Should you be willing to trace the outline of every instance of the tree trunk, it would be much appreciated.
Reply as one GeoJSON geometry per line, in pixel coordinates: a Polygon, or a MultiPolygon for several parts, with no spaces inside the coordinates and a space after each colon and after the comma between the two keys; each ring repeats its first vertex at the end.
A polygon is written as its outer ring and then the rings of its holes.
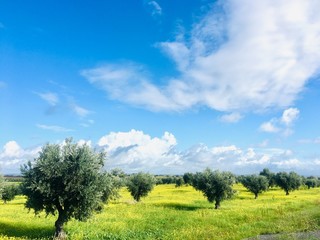
{"type": "Polygon", "coordinates": [[[67,236],[65,232],[64,231],[63,226],[67,221],[67,216],[66,214],[61,207],[58,207],[58,214],[59,212],[58,218],[55,223],[55,234],[54,238],[57,240],[63,240],[67,238],[67,236]]]}
{"type": "Polygon", "coordinates": [[[286,191],[286,195],[289,195],[289,191],[286,191]]]}
{"type": "Polygon", "coordinates": [[[255,199],[259,198],[258,197],[258,194],[255,194],[255,199]]]}
{"type": "Polygon", "coordinates": [[[220,207],[220,202],[216,201],[215,205],[215,209],[219,209],[220,207]]]}

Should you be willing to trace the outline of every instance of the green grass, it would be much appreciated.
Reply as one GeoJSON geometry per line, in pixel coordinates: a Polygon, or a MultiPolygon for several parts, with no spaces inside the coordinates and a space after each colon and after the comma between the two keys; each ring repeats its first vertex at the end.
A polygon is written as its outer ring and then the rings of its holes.
{"type": "MultiPolygon", "coordinates": [[[[286,196],[284,191],[277,189],[261,194],[257,200],[239,184],[234,187],[239,193],[231,200],[222,202],[221,209],[213,210],[214,205],[207,202],[200,192],[196,192],[192,187],[185,187],[176,188],[172,185],[158,185],[148,197],[142,199],[141,203],[135,203],[125,188],[121,192],[122,197],[106,206],[102,213],[94,215],[88,222],[71,221],[65,226],[70,240],[87,239],[182,239],[242,239],[262,234],[287,233],[320,229],[320,189],[301,190],[293,192],[286,196]]],[[[54,225],[55,217],[42,215],[36,218],[33,213],[24,208],[25,199],[21,196],[6,204],[0,203],[0,239],[50,239],[54,231],[54,225]]]]}

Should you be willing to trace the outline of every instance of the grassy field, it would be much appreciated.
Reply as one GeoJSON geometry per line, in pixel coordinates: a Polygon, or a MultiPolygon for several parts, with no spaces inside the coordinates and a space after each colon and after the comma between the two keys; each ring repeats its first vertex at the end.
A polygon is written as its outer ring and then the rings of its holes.
{"type": "MultiPolygon", "coordinates": [[[[141,203],[135,203],[124,188],[121,192],[122,197],[106,206],[102,213],[96,215],[87,222],[70,221],[65,227],[70,240],[83,239],[169,239],[242,239],[256,236],[261,234],[286,233],[302,231],[309,231],[320,229],[320,189],[304,189],[292,192],[289,196],[285,196],[285,192],[278,189],[272,190],[260,195],[258,199],[254,200],[254,196],[239,185],[234,186],[238,193],[232,200],[222,202],[221,209],[213,210],[214,205],[207,202],[201,193],[197,192],[191,187],[184,186],[176,189],[173,185],[158,185],[149,196],[143,199],[141,203]]],[[[55,217],[36,216],[24,208],[24,198],[20,196],[13,201],[6,204],[0,203],[0,239],[50,239],[53,234],[55,217]]]]}

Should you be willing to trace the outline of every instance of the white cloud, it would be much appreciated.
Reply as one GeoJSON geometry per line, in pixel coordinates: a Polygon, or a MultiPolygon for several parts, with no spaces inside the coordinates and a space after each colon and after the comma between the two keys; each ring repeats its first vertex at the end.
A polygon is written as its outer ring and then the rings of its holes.
{"type": "Polygon", "coordinates": [[[298,140],[299,143],[304,144],[320,144],[320,137],[316,137],[318,138],[310,139],[302,139],[298,140]]]}
{"type": "Polygon", "coordinates": [[[303,163],[297,159],[293,158],[295,159],[291,159],[283,161],[277,161],[272,163],[277,166],[283,168],[281,169],[286,169],[299,168],[302,164],[303,166],[303,163]]]}
{"type": "Polygon", "coordinates": [[[70,132],[75,130],[67,128],[66,128],[59,126],[55,125],[51,125],[37,124],[36,126],[41,129],[54,131],[55,132],[70,132]]]}
{"type": "Polygon", "coordinates": [[[281,117],[282,118],[274,118],[267,122],[262,123],[260,127],[260,130],[265,132],[274,133],[281,132],[284,136],[288,136],[292,134],[294,132],[292,128],[295,121],[298,119],[300,111],[296,108],[289,108],[285,110],[284,111],[281,117]]]}
{"type": "Polygon", "coordinates": [[[14,141],[10,141],[6,143],[3,148],[3,152],[1,153],[0,158],[7,157],[16,157],[20,155],[22,150],[18,144],[14,141]]]}
{"type": "Polygon", "coordinates": [[[146,3],[150,10],[151,14],[153,17],[162,15],[162,9],[158,2],[154,1],[149,1],[146,3]]]}
{"type": "Polygon", "coordinates": [[[35,93],[38,95],[49,104],[52,106],[56,106],[59,101],[59,99],[57,95],[57,94],[50,92],[46,92],[48,93],[35,93]]]}
{"type": "Polygon", "coordinates": [[[80,126],[85,127],[90,127],[91,126],[96,122],[92,119],[90,119],[85,122],[80,123],[80,126]]]}
{"type": "Polygon", "coordinates": [[[297,120],[298,117],[300,112],[297,108],[288,108],[290,109],[286,109],[283,113],[282,117],[281,118],[281,122],[285,123],[284,124],[288,126],[292,124],[295,120],[297,120]]]}
{"type": "Polygon", "coordinates": [[[259,147],[266,148],[268,146],[269,142],[269,140],[267,139],[263,141],[259,144],[258,145],[259,147]]]}
{"type": "Polygon", "coordinates": [[[231,114],[226,114],[220,117],[220,120],[223,122],[231,123],[235,123],[241,120],[244,117],[239,113],[229,113],[231,114]]]}
{"type": "Polygon", "coordinates": [[[276,4],[271,0],[250,1],[227,0],[218,2],[199,22],[194,24],[190,33],[186,34],[185,39],[180,37],[176,40],[159,43],[162,48],[176,63],[177,67],[181,74],[176,78],[172,78],[165,86],[155,86],[149,76],[141,73],[141,71],[125,65],[107,65],[103,67],[88,70],[81,72],[90,82],[98,85],[107,91],[111,98],[131,104],[153,110],[164,111],[182,110],[201,105],[221,111],[234,112],[242,110],[257,111],[272,108],[285,108],[293,104],[309,79],[320,69],[320,15],[316,12],[320,7],[320,1],[293,0],[289,2],[285,0],[279,0],[276,4]]]}
{"type": "Polygon", "coordinates": [[[33,160],[38,154],[41,149],[41,147],[40,146],[31,148],[29,149],[24,149],[15,141],[8,141],[3,147],[2,151],[0,151],[0,171],[6,174],[19,174],[20,166],[20,165],[24,164],[29,160],[33,160]]]}
{"type": "Polygon", "coordinates": [[[178,106],[174,102],[170,102],[170,99],[163,95],[160,90],[149,82],[149,75],[146,71],[143,66],[128,62],[118,64],[108,64],[95,68],[81,71],[81,75],[88,79],[89,83],[96,85],[104,90],[109,94],[110,98],[124,102],[133,104],[153,110],[163,110],[172,111],[178,109],[178,106]]]}
{"type": "Polygon", "coordinates": [[[260,127],[260,130],[265,132],[274,133],[278,132],[281,130],[277,127],[276,127],[273,120],[271,120],[271,121],[263,123],[260,127]]]}
{"type": "MultiPolygon", "coordinates": [[[[209,147],[204,144],[199,144],[182,151],[178,151],[177,141],[174,135],[168,132],[159,137],[152,137],[144,132],[133,129],[127,132],[112,132],[100,138],[96,146],[91,140],[87,140],[81,139],[76,142],[80,145],[87,144],[92,147],[107,152],[107,156],[106,166],[108,169],[118,167],[129,173],[133,172],[144,171],[159,174],[182,174],[186,172],[192,172],[201,171],[207,167],[214,169],[219,169],[225,171],[230,171],[236,174],[242,174],[257,173],[267,166],[272,172],[285,171],[295,171],[301,174],[312,175],[317,174],[318,168],[320,164],[319,156],[314,156],[313,159],[303,158],[297,153],[289,149],[271,148],[266,147],[256,148],[243,148],[233,145],[219,146],[209,147]]],[[[8,141],[0,151],[0,166],[3,173],[19,173],[20,165],[26,163],[27,160],[32,160],[37,157],[41,147],[36,147],[23,149],[16,141],[8,141]]]]}
{"type": "Polygon", "coordinates": [[[146,170],[149,171],[153,171],[156,169],[160,169],[164,167],[168,167],[173,164],[180,163],[180,156],[172,150],[176,144],[176,139],[171,133],[165,132],[161,138],[155,137],[154,138],[142,132],[134,129],[128,132],[113,132],[103,137],[98,141],[98,145],[104,148],[108,154],[110,160],[106,163],[115,166],[120,167],[129,172],[146,170]]]}
{"type": "Polygon", "coordinates": [[[92,141],[91,140],[87,140],[81,139],[76,143],[80,146],[82,146],[86,144],[87,146],[92,147],[92,141]]]}
{"type": "Polygon", "coordinates": [[[69,105],[71,109],[74,113],[80,117],[85,117],[91,113],[91,111],[89,111],[89,110],[78,105],[74,103],[72,103],[69,105]]]}

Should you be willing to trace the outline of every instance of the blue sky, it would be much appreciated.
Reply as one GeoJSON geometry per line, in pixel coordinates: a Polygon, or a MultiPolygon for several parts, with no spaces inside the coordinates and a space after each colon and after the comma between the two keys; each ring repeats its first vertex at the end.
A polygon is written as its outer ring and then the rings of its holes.
{"type": "Polygon", "coordinates": [[[320,17],[316,10],[320,8],[320,2],[296,0],[289,3],[285,0],[275,2],[271,0],[252,1],[244,0],[208,1],[131,0],[121,1],[38,1],[15,1],[1,0],[0,18],[0,171],[5,174],[18,174],[20,165],[35,158],[44,143],[62,143],[66,137],[72,137],[80,144],[86,143],[108,153],[106,168],[120,167],[127,172],[147,171],[153,173],[166,173],[175,174],[200,171],[207,167],[214,169],[229,170],[239,174],[256,173],[266,167],[274,171],[294,171],[306,175],[319,175],[320,163],[320,83],[319,79],[320,59],[320,17]]]}

